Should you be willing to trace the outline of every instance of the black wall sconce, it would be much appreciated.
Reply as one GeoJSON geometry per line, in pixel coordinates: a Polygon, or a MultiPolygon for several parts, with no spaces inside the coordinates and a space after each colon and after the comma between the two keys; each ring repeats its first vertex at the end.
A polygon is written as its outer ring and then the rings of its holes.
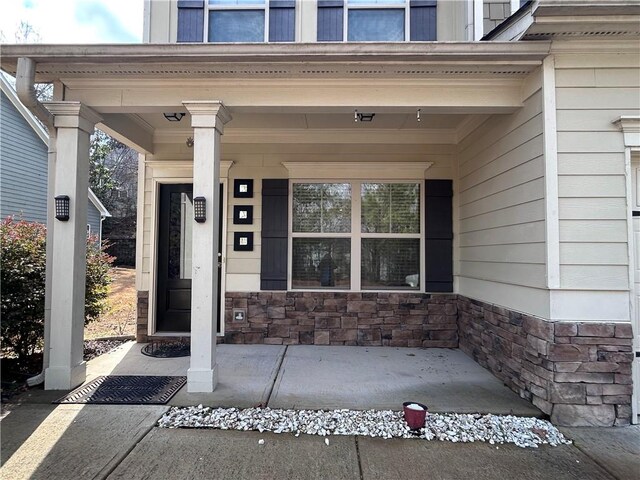
{"type": "Polygon", "coordinates": [[[70,217],[70,200],[69,196],[65,195],[60,195],[55,197],[55,216],[57,220],[64,221],[68,221],[70,217]]]}
{"type": "Polygon", "coordinates": [[[206,221],[206,201],[205,197],[200,196],[194,198],[194,220],[199,223],[202,223],[206,221]]]}

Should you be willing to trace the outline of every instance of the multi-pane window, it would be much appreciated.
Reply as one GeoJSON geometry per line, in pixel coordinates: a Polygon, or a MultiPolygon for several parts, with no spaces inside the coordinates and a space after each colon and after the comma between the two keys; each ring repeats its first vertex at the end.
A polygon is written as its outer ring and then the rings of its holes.
{"type": "Polygon", "coordinates": [[[295,0],[208,0],[208,6],[205,17],[205,29],[207,40],[214,43],[259,42],[290,42],[295,40],[295,0]]]}
{"type": "Polygon", "coordinates": [[[318,0],[318,41],[436,41],[436,0],[318,0]]]}
{"type": "Polygon", "coordinates": [[[295,289],[312,289],[321,288],[362,290],[421,289],[421,195],[420,184],[415,182],[354,182],[345,183],[292,183],[292,212],[291,219],[292,255],[291,286],[295,289]]]}
{"type": "Polygon", "coordinates": [[[347,41],[405,41],[405,21],[407,0],[347,0],[347,41]]]}
{"type": "Polygon", "coordinates": [[[351,200],[352,192],[351,185],[347,183],[293,183],[292,220],[292,284],[293,288],[350,288],[351,264],[351,200]]]}
{"type": "Polygon", "coordinates": [[[366,289],[407,288],[417,288],[419,284],[420,250],[420,189],[418,183],[361,183],[361,234],[362,238],[361,257],[361,288],[366,289]]]}

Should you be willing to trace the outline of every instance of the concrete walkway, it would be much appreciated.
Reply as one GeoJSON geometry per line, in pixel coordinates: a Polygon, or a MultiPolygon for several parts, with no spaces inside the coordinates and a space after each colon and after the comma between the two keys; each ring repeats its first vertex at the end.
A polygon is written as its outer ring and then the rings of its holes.
{"type": "Polygon", "coordinates": [[[575,434],[576,445],[522,449],[511,445],[493,446],[485,443],[467,444],[418,440],[387,440],[362,437],[329,437],[328,447],[322,437],[316,436],[195,429],[163,429],[153,426],[167,407],[150,406],[54,405],[49,403],[56,395],[41,391],[17,400],[18,404],[8,405],[0,424],[2,460],[0,478],[13,480],[30,479],[62,480],[73,479],[228,479],[239,480],[306,479],[348,480],[405,479],[481,480],[485,479],[562,480],[637,480],[640,469],[640,427],[605,429],[582,429],[575,434]]]}
{"type": "MultiPolygon", "coordinates": [[[[1,479],[133,479],[329,479],[333,480],[416,479],[521,479],[638,480],[640,469],[640,427],[585,429],[562,429],[575,445],[524,450],[513,445],[461,444],[419,440],[387,440],[364,437],[329,437],[328,447],[322,437],[300,435],[189,429],[161,429],[154,426],[168,406],[52,405],[64,393],[31,389],[4,406],[0,423],[1,479]]],[[[219,346],[220,385],[214,394],[195,395],[180,391],[170,403],[178,405],[250,406],[259,405],[305,408],[399,408],[398,402],[408,398],[430,404],[432,411],[480,411],[536,415],[540,412],[529,406],[459,351],[384,348],[243,346],[223,345],[219,346]]],[[[185,375],[189,358],[155,359],[140,355],[140,345],[129,343],[112,353],[90,361],[88,367],[89,379],[108,374],[185,375]]]]}

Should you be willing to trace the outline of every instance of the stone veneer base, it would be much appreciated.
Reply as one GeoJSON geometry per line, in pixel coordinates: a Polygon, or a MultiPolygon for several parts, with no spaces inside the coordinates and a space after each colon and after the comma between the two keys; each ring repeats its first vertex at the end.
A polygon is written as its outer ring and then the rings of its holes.
{"type": "MultiPolygon", "coordinates": [[[[455,294],[315,292],[227,292],[225,304],[225,336],[217,340],[226,343],[292,345],[346,345],[459,348],[490,371],[508,387],[549,415],[555,424],[570,426],[598,426],[629,425],[631,417],[632,374],[632,329],[630,324],[612,323],[551,322],[455,294]],[[233,319],[233,308],[246,309],[245,321],[237,322],[233,319]]],[[[136,339],[139,343],[148,341],[148,292],[138,292],[138,318],[136,339]]]]}
{"type": "Polygon", "coordinates": [[[242,292],[228,292],[226,296],[225,343],[243,343],[327,345],[348,345],[458,348],[457,316],[457,295],[434,295],[415,293],[268,292],[246,293],[242,292]],[[234,322],[232,312],[235,307],[248,311],[244,322],[234,322]]]}
{"type": "Polygon", "coordinates": [[[627,425],[631,422],[632,369],[632,328],[630,323],[614,323],[550,322],[543,319],[518,313],[493,305],[459,296],[458,305],[458,321],[460,336],[460,348],[504,382],[507,386],[550,416],[553,423],[568,426],[600,426],[627,425]]]}

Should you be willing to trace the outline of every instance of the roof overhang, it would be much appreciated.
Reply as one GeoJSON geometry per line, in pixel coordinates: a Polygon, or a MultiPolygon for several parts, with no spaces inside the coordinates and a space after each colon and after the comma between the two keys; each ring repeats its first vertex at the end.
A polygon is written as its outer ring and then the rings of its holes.
{"type": "Polygon", "coordinates": [[[98,198],[93,191],[89,187],[88,194],[88,198],[90,202],[94,205],[101,215],[103,217],[109,217],[113,216],[110,213],[103,204],[98,198]]]}
{"type": "Polygon", "coordinates": [[[240,44],[154,44],[98,45],[3,45],[0,65],[3,70],[14,75],[19,57],[27,57],[36,62],[36,82],[47,82],[78,78],[202,78],[237,77],[241,78],[290,77],[302,78],[384,76],[423,77],[427,75],[486,75],[525,74],[537,68],[550,51],[550,42],[493,42],[489,43],[467,42],[412,42],[408,43],[338,43],[240,44]]]}
{"type": "Polygon", "coordinates": [[[526,4],[510,17],[485,36],[483,40],[499,41],[530,40],[542,40],[593,37],[622,38],[636,38],[640,36],[640,0],[534,0],[526,4]]]}

